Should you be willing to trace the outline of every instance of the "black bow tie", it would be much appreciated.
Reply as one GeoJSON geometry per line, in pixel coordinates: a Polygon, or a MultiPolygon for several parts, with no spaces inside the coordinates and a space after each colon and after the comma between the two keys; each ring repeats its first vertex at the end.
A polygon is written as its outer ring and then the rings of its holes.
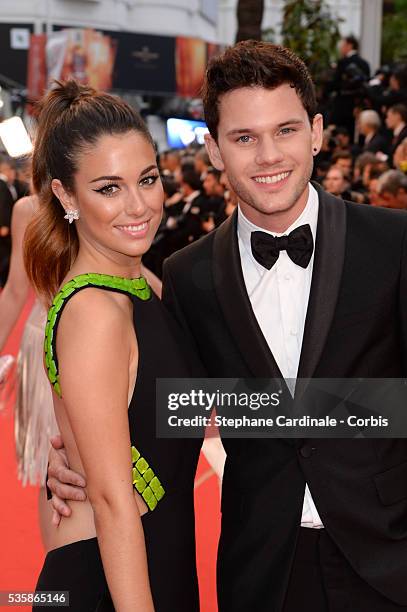
{"type": "Polygon", "coordinates": [[[255,231],[251,233],[251,243],[252,253],[257,262],[267,269],[270,270],[277,260],[280,252],[285,250],[292,261],[303,268],[307,268],[313,252],[313,238],[310,226],[307,224],[294,229],[290,234],[279,237],[275,237],[267,233],[260,231],[255,231]]]}

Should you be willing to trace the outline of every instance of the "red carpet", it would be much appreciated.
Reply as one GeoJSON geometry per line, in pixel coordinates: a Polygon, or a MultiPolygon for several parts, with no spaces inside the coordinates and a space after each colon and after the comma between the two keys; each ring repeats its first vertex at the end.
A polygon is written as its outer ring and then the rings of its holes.
{"type": "MultiPolygon", "coordinates": [[[[1,544],[0,567],[0,591],[32,591],[43,561],[43,551],[39,532],[37,516],[37,489],[33,487],[22,487],[16,476],[16,465],[14,449],[12,402],[0,414],[0,470],[1,476],[0,499],[0,530],[1,544]]],[[[219,535],[219,495],[217,479],[210,471],[206,460],[201,456],[198,470],[195,497],[197,516],[197,552],[201,602],[201,612],[216,612],[215,569],[216,548],[219,535]]],[[[26,308],[16,329],[10,338],[4,352],[16,355],[24,321],[29,312],[30,304],[26,308]]],[[[8,607],[0,606],[0,610],[28,610],[30,607],[8,607]]]]}

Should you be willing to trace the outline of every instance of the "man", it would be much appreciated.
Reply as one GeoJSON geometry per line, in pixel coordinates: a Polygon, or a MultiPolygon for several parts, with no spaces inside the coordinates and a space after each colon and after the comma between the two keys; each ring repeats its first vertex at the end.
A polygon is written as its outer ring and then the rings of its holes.
{"type": "Polygon", "coordinates": [[[179,169],[180,165],[180,155],[178,150],[173,149],[171,150],[165,151],[160,154],[160,165],[161,171],[165,174],[170,174],[174,175],[175,172],[179,169]]]}
{"type": "Polygon", "coordinates": [[[346,179],[343,170],[338,166],[332,166],[328,171],[324,181],[324,187],[328,193],[341,197],[343,193],[347,192],[349,188],[349,184],[346,179]]]}
{"type": "Polygon", "coordinates": [[[166,224],[165,242],[166,254],[168,255],[191,243],[202,235],[201,220],[200,221],[201,208],[206,203],[206,198],[201,192],[202,185],[199,176],[194,169],[186,167],[181,169],[180,191],[182,195],[182,207],[177,205],[180,214],[168,216],[166,224]]]}
{"type": "Polygon", "coordinates": [[[207,171],[210,166],[210,162],[209,157],[204,146],[195,153],[194,164],[195,171],[199,174],[201,181],[204,181],[207,171]]]}
{"type": "Polygon", "coordinates": [[[208,197],[215,197],[223,199],[224,193],[224,188],[221,182],[221,177],[222,173],[214,168],[209,167],[206,172],[205,177],[203,181],[203,188],[205,192],[208,197]]]}
{"type": "Polygon", "coordinates": [[[353,164],[353,160],[352,155],[349,151],[338,151],[332,155],[332,164],[336,166],[341,168],[344,174],[346,179],[350,181],[352,177],[353,164]]]}
{"type": "Polygon", "coordinates": [[[388,208],[396,209],[407,210],[407,176],[402,172],[398,170],[389,170],[381,175],[378,180],[377,190],[379,195],[381,196],[381,205],[388,208]]]}
{"type": "Polygon", "coordinates": [[[386,115],[386,124],[393,134],[390,150],[390,155],[392,158],[400,143],[407,137],[407,106],[403,104],[398,104],[389,108],[386,115]]]}
{"type": "Polygon", "coordinates": [[[368,63],[358,54],[359,46],[358,40],[353,36],[348,36],[341,39],[339,46],[339,50],[340,58],[337,64],[334,76],[333,81],[330,85],[330,89],[337,93],[333,101],[333,110],[330,123],[346,127],[352,136],[354,132],[354,123],[353,110],[356,104],[364,95],[363,85],[369,79],[370,73],[370,68],[368,63]]]}
{"type": "Polygon", "coordinates": [[[11,252],[11,237],[10,232],[13,203],[13,199],[10,191],[5,181],[0,179],[0,287],[4,287],[7,280],[9,268],[9,264],[11,252]]]}
{"type": "Polygon", "coordinates": [[[0,155],[0,179],[6,183],[14,202],[23,197],[29,194],[29,188],[28,184],[18,179],[17,174],[16,162],[12,159],[5,155],[0,155]]]}
{"type": "Polygon", "coordinates": [[[361,57],[358,52],[359,50],[359,42],[354,36],[350,35],[340,39],[339,46],[340,59],[337,66],[337,76],[340,80],[346,72],[347,68],[352,65],[356,66],[367,79],[370,77],[370,68],[368,62],[361,57]]]}
{"type": "MultiPolygon", "coordinates": [[[[268,43],[245,41],[210,61],[204,91],[205,118],[210,132],[206,142],[213,166],[226,173],[240,206],[218,229],[168,259],[164,272],[164,300],[190,338],[211,377],[306,378],[401,377],[406,375],[407,342],[406,299],[407,270],[405,260],[407,221],[403,214],[351,204],[328,194],[309,183],[315,157],[322,142],[322,116],[317,114],[314,87],[304,64],[290,51],[268,43]],[[298,238],[305,247],[298,258],[291,248],[298,238]],[[279,241],[273,235],[291,235],[279,241]]],[[[227,456],[222,491],[222,524],[218,563],[219,612],[328,612],[388,612],[404,610],[407,605],[407,444],[404,440],[282,439],[223,439],[227,456]]],[[[54,459],[50,474],[70,483],[79,476],[66,471],[60,459],[54,459]]],[[[52,488],[64,496],[68,491],[51,477],[52,488]]],[[[55,499],[56,507],[62,510],[61,500],[55,499]]]]}
{"type": "Polygon", "coordinates": [[[400,169],[402,172],[407,173],[407,136],[397,147],[394,154],[393,159],[393,163],[396,169],[400,169]]]}
{"type": "Polygon", "coordinates": [[[394,72],[390,75],[388,87],[384,89],[384,85],[380,81],[387,81],[387,75],[384,73],[379,74],[379,82],[371,83],[366,88],[366,94],[372,102],[376,110],[380,111],[384,108],[386,110],[390,107],[397,104],[407,104],[407,66],[404,64],[395,68],[394,72]]]}
{"type": "Polygon", "coordinates": [[[389,146],[388,141],[383,134],[380,133],[381,125],[381,120],[379,114],[374,110],[368,109],[361,112],[358,120],[360,133],[364,136],[363,151],[375,153],[380,152],[386,154],[389,146]]]}
{"type": "Polygon", "coordinates": [[[203,230],[207,233],[222,223],[226,218],[225,207],[226,209],[225,192],[226,190],[221,181],[222,173],[218,170],[210,166],[208,166],[202,186],[207,198],[201,209],[201,221],[203,230]]]}

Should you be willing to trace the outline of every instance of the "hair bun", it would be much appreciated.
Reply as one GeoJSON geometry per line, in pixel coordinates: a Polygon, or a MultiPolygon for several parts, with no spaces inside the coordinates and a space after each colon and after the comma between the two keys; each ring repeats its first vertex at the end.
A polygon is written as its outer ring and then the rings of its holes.
{"type": "Polygon", "coordinates": [[[93,88],[82,84],[73,79],[70,79],[66,81],[55,80],[52,89],[53,95],[58,97],[60,100],[65,102],[67,108],[75,104],[85,97],[93,96],[96,92],[93,88]]]}

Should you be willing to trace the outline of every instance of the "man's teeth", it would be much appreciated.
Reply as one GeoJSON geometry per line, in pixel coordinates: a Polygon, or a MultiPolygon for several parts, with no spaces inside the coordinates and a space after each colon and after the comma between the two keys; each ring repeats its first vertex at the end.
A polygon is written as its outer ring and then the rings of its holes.
{"type": "Polygon", "coordinates": [[[262,183],[269,183],[269,184],[278,182],[288,177],[289,173],[290,172],[286,172],[279,174],[270,176],[266,176],[256,177],[253,179],[257,182],[262,183]]]}
{"type": "Polygon", "coordinates": [[[147,223],[145,221],[145,223],[138,225],[133,225],[121,226],[122,229],[134,232],[140,231],[146,228],[147,227],[147,223]]]}

